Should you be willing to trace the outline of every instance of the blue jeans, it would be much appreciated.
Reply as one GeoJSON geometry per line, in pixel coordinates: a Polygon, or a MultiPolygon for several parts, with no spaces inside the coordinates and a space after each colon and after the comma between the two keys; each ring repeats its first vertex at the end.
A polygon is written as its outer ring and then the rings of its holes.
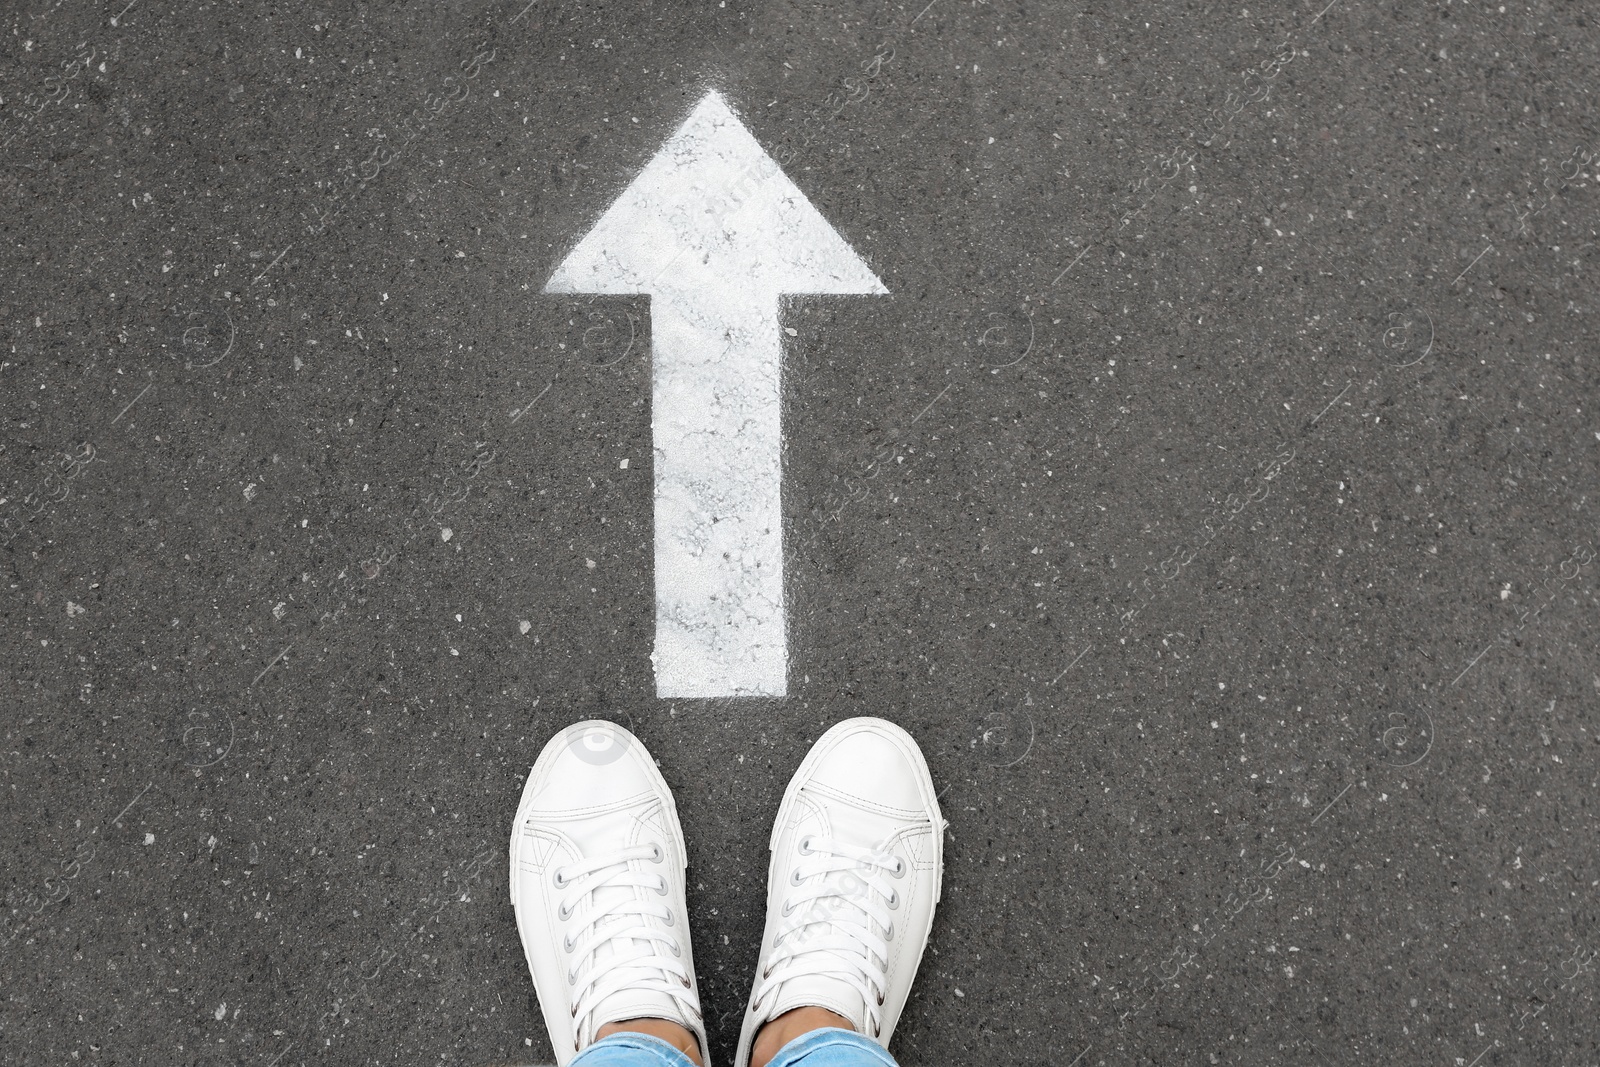
{"type": "MultiPolygon", "coordinates": [[[[833,1028],[824,1028],[807,1033],[785,1045],[770,1062],[770,1067],[897,1067],[896,1063],[883,1047],[853,1031],[833,1028]]],[[[572,1060],[568,1067],[693,1067],[692,1061],[684,1054],[664,1041],[642,1033],[625,1032],[614,1034],[592,1044],[572,1060]]]]}

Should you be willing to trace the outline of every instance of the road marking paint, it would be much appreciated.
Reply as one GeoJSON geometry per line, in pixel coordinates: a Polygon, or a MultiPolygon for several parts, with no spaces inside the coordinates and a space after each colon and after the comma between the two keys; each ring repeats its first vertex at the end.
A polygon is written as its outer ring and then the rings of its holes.
{"type": "Polygon", "coordinates": [[[545,293],[650,294],[652,321],[656,630],[653,660],[659,697],[785,696],[787,658],[781,510],[780,297],[786,294],[886,294],[884,285],[757,142],[718,93],[711,91],[556,269],[545,286],[545,293]]]}

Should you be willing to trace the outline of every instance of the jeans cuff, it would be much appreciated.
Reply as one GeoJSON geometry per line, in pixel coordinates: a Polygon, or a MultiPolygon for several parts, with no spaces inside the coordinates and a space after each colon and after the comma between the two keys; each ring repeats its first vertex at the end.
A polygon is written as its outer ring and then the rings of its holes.
{"type": "Polygon", "coordinates": [[[682,1051],[662,1039],[641,1032],[625,1031],[612,1034],[593,1043],[575,1056],[569,1063],[569,1067],[635,1067],[647,1058],[657,1067],[694,1067],[693,1061],[682,1051]]]}
{"type": "Polygon", "coordinates": [[[844,1062],[855,1064],[876,1064],[880,1067],[897,1067],[896,1062],[883,1046],[855,1031],[841,1028],[823,1028],[807,1032],[782,1047],[769,1063],[769,1067],[809,1067],[808,1058],[815,1057],[811,1062],[821,1064],[844,1062]],[[834,1050],[845,1053],[846,1058],[829,1055],[834,1050]]]}

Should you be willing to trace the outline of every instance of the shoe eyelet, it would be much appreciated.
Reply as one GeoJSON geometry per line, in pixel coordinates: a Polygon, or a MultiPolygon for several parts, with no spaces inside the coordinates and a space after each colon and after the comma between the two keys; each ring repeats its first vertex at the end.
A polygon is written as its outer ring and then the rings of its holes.
{"type": "MultiPolygon", "coordinates": [[[[881,992],[876,997],[876,1002],[878,1006],[883,1006],[885,999],[881,992]]],[[[879,1027],[875,1027],[875,1031],[879,1030],[879,1027]]]]}
{"type": "Polygon", "coordinates": [[[885,934],[885,941],[891,941],[894,939],[895,929],[894,923],[891,921],[885,934]]]}
{"type": "Polygon", "coordinates": [[[797,887],[802,884],[799,869],[795,868],[791,873],[789,881],[791,885],[797,887]]]}
{"type": "Polygon", "coordinates": [[[658,842],[652,842],[653,853],[652,862],[659,863],[663,862],[665,857],[664,851],[658,842]]]}
{"type": "Polygon", "coordinates": [[[663,924],[668,927],[671,927],[675,925],[675,913],[669,909],[663,924]]]}
{"type": "Polygon", "coordinates": [[[904,876],[906,872],[907,866],[903,858],[896,856],[896,866],[892,872],[892,876],[896,878],[900,878],[904,876]]]}
{"type": "Polygon", "coordinates": [[[573,911],[563,902],[558,908],[558,919],[561,921],[567,921],[572,917],[573,911]]]}
{"type": "Polygon", "coordinates": [[[570,986],[575,986],[577,978],[576,974],[569,969],[567,977],[570,986]]]}
{"type": "Polygon", "coordinates": [[[673,941],[669,944],[672,954],[676,957],[681,957],[682,953],[677,941],[673,941]]]}
{"type": "Polygon", "coordinates": [[[562,942],[564,951],[570,953],[576,948],[575,943],[571,940],[570,935],[563,935],[562,942]]]}
{"type": "Polygon", "coordinates": [[[569,883],[562,876],[560,867],[552,869],[552,882],[555,887],[560,888],[565,888],[569,883]]]}
{"type": "Polygon", "coordinates": [[[781,910],[781,915],[784,917],[788,917],[793,913],[794,905],[792,901],[784,904],[781,910]]]}
{"type": "Polygon", "coordinates": [[[892,889],[887,905],[891,909],[897,909],[899,904],[898,892],[892,889]]]}
{"type": "Polygon", "coordinates": [[[656,890],[657,894],[664,897],[669,895],[669,887],[665,878],[661,878],[659,888],[656,890]]]}
{"type": "Polygon", "coordinates": [[[798,850],[801,855],[809,855],[813,853],[810,847],[811,835],[808,834],[801,837],[798,842],[798,850]]]}

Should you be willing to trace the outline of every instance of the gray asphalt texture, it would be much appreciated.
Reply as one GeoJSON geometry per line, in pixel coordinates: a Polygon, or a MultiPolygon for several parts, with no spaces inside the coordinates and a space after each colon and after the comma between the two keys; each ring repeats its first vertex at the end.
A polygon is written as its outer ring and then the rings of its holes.
{"type": "Polygon", "coordinates": [[[691,926],[716,1063],[728,1063],[761,933],[767,833],[785,783],[816,736],[849,715],[889,716],[924,746],[949,820],[944,903],[893,1050],[907,1064],[1591,1065],[1600,1061],[1596,989],[1599,412],[1599,28],[1583,3],[1092,4],[1088,2],[249,4],[17,0],[0,25],[0,544],[0,892],[0,1061],[21,1064],[513,1064],[551,1062],[507,898],[505,842],[523,776],[550,733],[597,715],[629,724],[661,764],[689,832],[691,926]],[[663,701],[654,697],[649,299],[542,296],[549,271],[713,86],[866,260],[893,295],[791,300],[784,313],[789,697],[663,701]]]}

